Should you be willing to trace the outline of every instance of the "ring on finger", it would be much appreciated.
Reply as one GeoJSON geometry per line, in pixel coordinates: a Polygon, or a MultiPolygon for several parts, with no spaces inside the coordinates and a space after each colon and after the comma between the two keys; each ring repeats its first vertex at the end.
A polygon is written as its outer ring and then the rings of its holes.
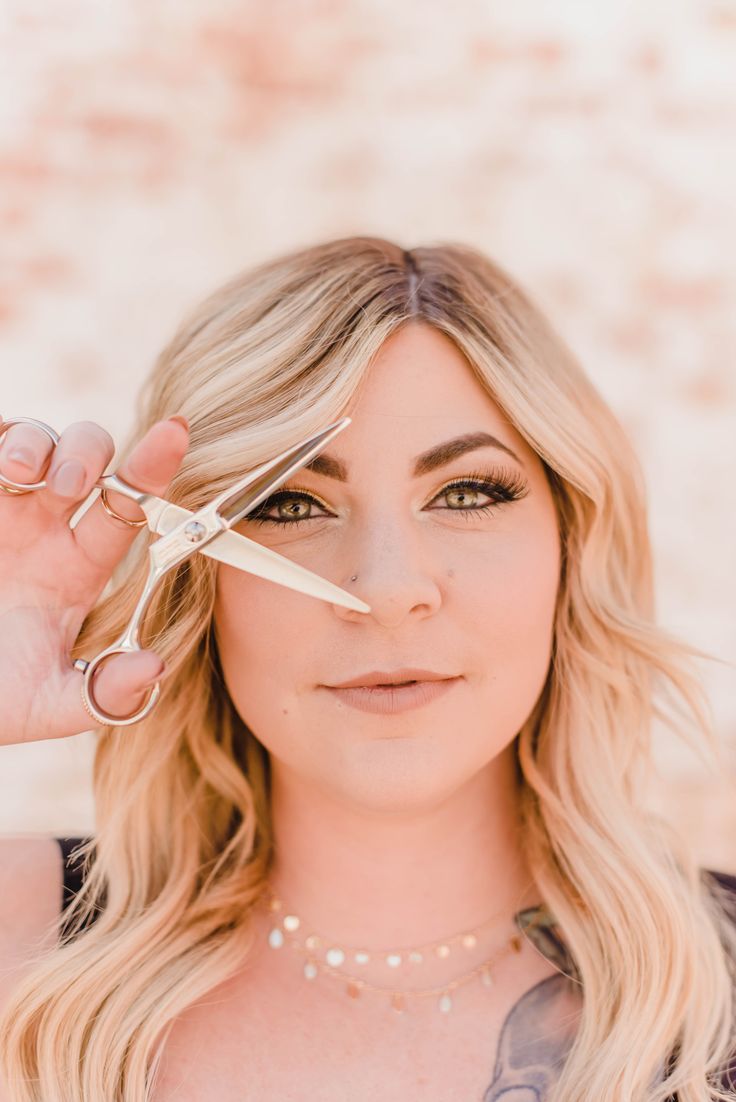
{"type": "Polygon", "coordinates": [[[100,492],[100,499],[104,509],[112,517],[131,527],[138,528],[142,527],[148,523],[145,517],[139,521],[135,521],[120,515],[111,507],[107,499],[107,491],[103,487],[100,492]]]}
{"type": "MultiPolygon", "coordinates": [[[[13,424],[24,423],[31,424],[42,430],[52,441],[55,446],[59,443],[60,437],[50,426],[36,419],[27,417],[17,417],[3,420],[0,426],[0,438],[13,424]]],[[[18,483],[6,478],[0,474],[0,490],[8,494],[22,495],[35,490],[46,488],[47,484],[45,480],[27,484],[18,483]]]]}
{"type": "MultiPolygon", "coordinates": [[[[94,715],[87,703],[85,691],[85,684],[83,680],[81,687],[81,701],[87,713],[94,721],[96,725],[99,725],[99,718],[94,715]]],[[[77,658],[73,663],[74,668],[84,674],[91,663],[86,659],[77,658]]]]}

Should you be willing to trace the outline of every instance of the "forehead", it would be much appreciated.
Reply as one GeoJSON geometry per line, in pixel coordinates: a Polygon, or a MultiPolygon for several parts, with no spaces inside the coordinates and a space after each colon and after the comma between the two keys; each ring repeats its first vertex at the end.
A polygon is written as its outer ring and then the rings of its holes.
{"type": "Polygon", "coordinates": [[[463,355],[451,339],[427,323],[407,323],[386,340],[375,357],[347,413],[356,417],[367,414],[395,415],[408,411],[427,416],[436,416],[445,409],[448,399],[458,403],[488,398],[463,355]]]}
{"type": "Polygon", "coordinates": [[[386,340],[371,364],[358,390],[344,410],[353,422],[327,450],[330,455],[339,455],[349,462],[351,456],[371,454],[376,464],[386,458],[414,457],[438,443],[463,434],[488,432],[504,443],[523,459],[533,458],[532,451],[476,376],[462,353],[450,338],[426,323],[408,323],[386,340]]]}

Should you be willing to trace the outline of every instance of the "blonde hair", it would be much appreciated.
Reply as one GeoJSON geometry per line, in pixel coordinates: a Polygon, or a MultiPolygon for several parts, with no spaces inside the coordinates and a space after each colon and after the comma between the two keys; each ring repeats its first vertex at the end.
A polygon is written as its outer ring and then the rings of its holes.
{"type": "MultiPolygon", "coordinates": [[[[339,417],[386,337],[411,320],[433,325],[456,343],[476,376],[544,463],[559,514],[563,549],[552,658],[544,690],[517,737],[519,779],[529,864],[579,973],[584,995],[579,1030],[548,1102],[662,1102],[676,1091],[681,1102],[736,1098],[715,1088],[734,1043],[735,928],[725,892],[666,823],[645,809],[643,795],[652,772],[652,721],[662,721],[706,760],[720,761],[709,706],[692,664],[703,653],[668,636],[655,623],[643,477],[626,435],[567,347],[516,281],[479,251],[457,243],[404,249],[381,238],[354,236],[294,251],[237,276],[191,311],[159,357],[140,397],[137,422],[126,450],[157,420],[181,411],[191,423],[191,446],[167,496],[193,510],[238,476],[339,417]]],[[[149,1099],[167,1032],[183,1009],[243,967],[253,942],[250,915],[261,894],[272,856],[268,755],[236,711],[225,688],[212,629],[216,566],[197,554],[169,576],[151,610],[145,642],[164,657],[169,671],[152,717],[131,728],[99,730],[94,766],[97,832],[82,852],[89,871],[83,890],[59,922],[60,943],[39,957],[19,984],[0,1024],[0,1062],[14,1102],[140,1102],[149,1099]]],[[[116,636],[128,620],[146,575],[147,541],[138,539],[86,621],[71,657],[94,654],[116,636]]]]}

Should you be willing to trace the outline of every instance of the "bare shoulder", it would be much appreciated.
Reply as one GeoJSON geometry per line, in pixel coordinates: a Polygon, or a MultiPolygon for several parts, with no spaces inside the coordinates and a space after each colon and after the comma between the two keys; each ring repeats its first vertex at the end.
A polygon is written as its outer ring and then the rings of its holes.
{"type": "Polygon", "coordinates": [[[54,924],[61,910],[63,876],[61,851],[55,838],[38,835],[0,835],[0,1011],[22,971],[36,951],[53,947],[55,940],[54,924]]]}

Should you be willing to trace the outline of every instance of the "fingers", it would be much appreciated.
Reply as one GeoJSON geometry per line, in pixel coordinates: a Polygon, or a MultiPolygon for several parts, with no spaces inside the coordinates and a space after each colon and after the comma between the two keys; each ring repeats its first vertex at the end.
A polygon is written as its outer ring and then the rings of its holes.
{"type": "Polygon", "coordinates": [[[46,502],[54,512],[71,513],[81,501],[87,497],[96,479],[114,457],[115,446],[112,437],[102,427],[91,422],[78,422],[66,429],[54,451],[46,476],[48,492],[46,502]]]}
{"type": "MultiPolygon", "coordinates": [[[[140,490],[160,496],[164,496],[186,453],[189,438],[187,429],[181,421],[168,419],[153,425],[116,472],[125,481],[140,490]]],[[[81,518],[74,530],[77,542],[89,559],[108,575],[126,552],[140,530],[127,526],[107,513],[101,501],[97,500],[81,518]]],[[[108,496],[108,503],[115,512],[132,520],[142,519],[143,513],[135,503],[122,495],[111,492],[108,496]]],[[[91,485],[103,474],[101,470],[95,470],[91,485]]]]}
{"type": "Polygon", "coordinates": [[[96,706],[104,712],[117,717],[125,718],[139,711],[143,705],[156,681],[160,679],[164,671],[164,664],[160,657],[151,651],[138,652],[114,656],[104,663],[94,676],[92,684],[92,692],[96,706]]]}
{"type": "Polygon", "coordinates": [[[54,447],[54,442],[48,435],[36,426],[22,422],[10,426],[0,439],[0,474],[10,481],[25,484],[30,484],[41,480],[54,447]]]}
{"type": "MultiPolygon", "coordinates": [[[[163,494],[177,470],[188,445],[188,424],[184,418],[174,417],[164,421],[158,422],[138,444],[127,461],[117,472],[121,478],[137,488],[159,496],[163,494]],[[172,424],[176,427],[172,435],[171,428],[172,424]],[[185,435],[180,432],[183,427],[185,435]]],[[[127,497],[112,491],[107,494],[108,503],[114,511],[131,520],[137,521],[145,518],[142,510],[127,497]]]]}
{"type": "MultiPolygon", "coordinates": [[[[83,610],[92,606],[140,530],[129,526],[109,514],[98,499],[84,512],[74,530],[66,523],[87,498],[115,456],[114,440],[104,429],[92,422],[76,422],[59,437],[50,438],[37,423],[20,422],[8,425],[0,420],[0,474],[4,479],[24,485],[45,481],[45,488],[19,495],[0,493],[0,509],[4,523],[12,513],[17,541],[10,550],[11,556],[21,549],[27,588],[37,577],[44,592],[57,581],[61,599],[83,610]]],[[[190,442],[186,421],[174,419],[154,423],[116,472],[126,482],[144,492],[165,496],[190,442]]],[[[149,696],[151,685],[162,676],[163,663],[153,651],[115,655],[94,674],[93,693],[98,708],[122,720],[138,712],[149,696]]],[[[83,675],[71,665],[45,680],[31,696],[42,719],[38,729],[72,732],[89,728],[91,718],[82,705],[83,675]]],[[[122,516],[137,520],[144,516],[137,505],[120,494],[110,492],[108,505],[122,516]]]]}
{"type": "MultiPolygon", "coordinates": [[[[104,663],[95,674],[92,683],[92,693],[95,705],[105,713],[123,719],[127,718],[140,710],[148,698],[155,682],[162,679],[165,669],[162,660],[150,650],[114,656],[104,663]]],[[[89,729],[96,724],[82,702],[82,691],[84,675],[72,669],[67,674],[60,705],[55,712],[60,723],[60,735],[65,735],[89,729]]]]}
{"type": "MultiPolygon", "coordinates": [[[[153,684],[163,676],[164,663],[153,650],[111,656],[95,674],[92,689],[96,705],[104,712],[123,719],[139,711],[148,697],[153,684]]],[[[136,488],[160,496],[164,496],[185,455],[189,439],[188,429],[182,420],[168,420],[155,423],[116,472],[125,481],[136,488]]],[[[77,543],[107,577],[128,549],[139,530],[125,525],[106,512],[98,499],[81,519],[74,530],[77,543]]],[[[110,491],[108,498],[109,507],[135,521],[143,516],[139,507],[127,497],[110,491]]],[[[80,694],[83,674],[75,676],[80,694]]]]}
{"type": "Polygon", "coordinates": [[[79,503],[88,495],[95,480],[114,456],[114,442],[108,432],[93,422],[77,422],[66,428],[55,447],[50,437],[39,427],[26,423],[12,424],[0,442],[0,473],[11,480],[27,484],[46,481],[45,489],[33,492],[41,495],[39,499],[49,511],[61,514],[71,514],[79,503]]]}

